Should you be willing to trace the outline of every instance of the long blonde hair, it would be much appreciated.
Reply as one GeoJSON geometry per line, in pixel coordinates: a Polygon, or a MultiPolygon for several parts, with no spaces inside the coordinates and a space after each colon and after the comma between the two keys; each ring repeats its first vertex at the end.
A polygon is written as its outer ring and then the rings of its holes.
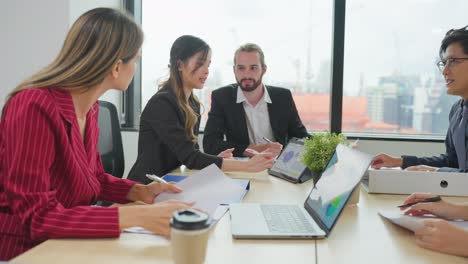
{"type": "Polygon", "coordinates": [[[113,66],[121,59],[125,64],[137,54],[142,45],[144,35],[139,25],[137,25],[131,16],[118,10],[107,8],[97,8],[89,11],[80,16],[72,26],[68,33],[61,50],[52,63],[24,81],[15,88],[7,97],[7,103],[16,94],[25,89],[52,87],[64,89],[70,89],[74,87],[81,87],[89,88],[101,83],[111,71],[113,66]]]}
{"type": "Polygon", "coordinates": [[[185,122],[184,127],[188,138],[195,143],[197,140],[197,135],[194,134],[194,128],[198,121],[199,115],[195,111],[190,104],[191,100],[199,104],[201,104],[196,95],[192,93],[188,101],[183,88],[183,81],[179,69],[179,63],[182,62],[187,63],[190,57],[200,52],[202,52],[198,66],[191,72],[194,72],[201,67],[206,60],[210,49],[209,45],[204,41],[197,37],[189,35],[183,35],[175,40],[171,48],[170,55],[169,74],[169,78],[159,86],[161,87],[169,87],[174,90],[179,104],[185,117],[185,122]]]}

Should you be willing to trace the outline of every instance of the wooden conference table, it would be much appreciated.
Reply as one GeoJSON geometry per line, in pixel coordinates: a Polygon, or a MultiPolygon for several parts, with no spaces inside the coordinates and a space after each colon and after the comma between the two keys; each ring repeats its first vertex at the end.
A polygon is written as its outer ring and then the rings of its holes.
{"type": "MultiPolygon", "coordinates": [[[[317,240],[238,240],[231,238],[229,212],[215,226],[209,238],[206,263],[288,263],[292,264],[307,263],[418,263],[468,263],[468,259],[434,252],[417,247],[411,232],[394,225],[380,217],[376,212],[380,209],[393,207],[401,203],[406,195],[371,195],[361,188],[359,201],[357,205],[347,207],[328,238],[317,240]]],[[[90,264],[97,263],[172,263],[169,242],[154,235],[123,233],[120,238],[112,239],[51,239],[13,259],[13,263],[35,264],[64,263],[90,264]]],[[[252,174],[251,187],[243,202],[274,203],[294,203],[303,204],[313,185],[312,181],[297,185],[269,176],[265,173],[252,174]]],[[[453,201],[467,201],[462,198],[446,198],[453,201]]],[[[227,173],[227,175],[244,177],[248,175],[227,173]]]]}

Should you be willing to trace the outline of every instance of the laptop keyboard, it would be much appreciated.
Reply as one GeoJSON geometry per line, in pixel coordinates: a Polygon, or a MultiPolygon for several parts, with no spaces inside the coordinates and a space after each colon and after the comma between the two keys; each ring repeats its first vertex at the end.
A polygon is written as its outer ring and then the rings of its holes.
{"type": "Polygon", "coordinates": [[[270,232],[275,233],[310,233],[315,232],[315,230],[310,222],[308,221],[300,207],[292,205],[260,205],[262,211],[268,226],[270,232]]]}

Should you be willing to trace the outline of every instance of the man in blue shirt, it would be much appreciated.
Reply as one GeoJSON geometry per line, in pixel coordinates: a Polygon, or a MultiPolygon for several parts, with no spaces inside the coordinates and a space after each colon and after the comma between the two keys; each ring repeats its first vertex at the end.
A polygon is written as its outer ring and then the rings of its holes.
{"type": "Polygon", "coordinates": [[[447,93],[452,95],[456,95],[462,98],[453,105],[449,115],[449,126],[445,141],[446,149],[446,153],[439,156],[428,157],[402,156],[401,158],[395,157],[382,153],[377,155],[374,159],[372,167],[378,169],[384,167],[400,167],[404,169],[420,171],[463,172],[468,172],[467,152],[468,148],[467,141],[468,130],[466,129],[468,117],[468,26],[462,28],[449,30],[442,41],[439,53],[441,61],[437,64],[446,81],[447,93]]]}

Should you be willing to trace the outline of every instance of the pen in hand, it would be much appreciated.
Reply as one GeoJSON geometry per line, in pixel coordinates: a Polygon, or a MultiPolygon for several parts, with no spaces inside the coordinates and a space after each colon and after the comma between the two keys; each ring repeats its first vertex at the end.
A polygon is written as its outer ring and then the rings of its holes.
{"type": "Polygon", "coordinates": [[[261,153],[257,151],[256,150],[248,148],[246,148],[245,151],[250,153],[254,155],[257,155],[261,153]]]}
{"type": "Polygon", "coordinates": [[[270,143],[274,143],[272,141],[265,137],[262,137],[262,139],[266,141],[266,142],[272,144],[270,143]]]}
{"type": "Polygon", "coordinates": [[[154,181],[161,183],[167,183],[165,184],[169,183],[162,178],[155,175],[150,174],[146,174],[146,177],[154,181]]]}
{"type": "Polygon", "coordinates": [[[418,201],[412,202],[410,203],[397,206],[397,207],[402,208],[406,208],[412,206],[416,204],[421,203],[437,202],[442,201],[442,200],[440,196],[437,196],[428,198],[418,201]]]}

